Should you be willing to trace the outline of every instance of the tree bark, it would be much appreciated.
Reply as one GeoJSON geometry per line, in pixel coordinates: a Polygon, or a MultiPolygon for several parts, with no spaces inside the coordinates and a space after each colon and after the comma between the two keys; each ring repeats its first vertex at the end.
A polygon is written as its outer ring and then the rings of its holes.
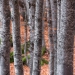
{"type": "Polygon", "coordinates": [[[49,61],[49,65],[50,73],[49,71],[50,75],[54,75],[54,49],[53,36],[52,24],[51,13],[51,9],[50,0],[47,0],[46,2],[47,12],[47,16],[48,28],[49,41],[49,44],[50,48],[49,46],[50,52],[49,50],[50,54],[49,57],[50,55],[49,61]]]}
{"type": "MultiPolygon", "coordinates": [[[[59,45],[59,38],[60,34],[59,36],[60,30],[60,25],[61,13],[61,0],[57,0],[57,49],[58,49],[59,45]]],[[[58,60],[58,59],[57,58],[57,60],[58,60]]],[[[57,74],[58,74],[58,73],[57,72],[57,74]]],[[[57,50],[57,51],[58,51],[58,50],[57,50]]]]}
{"type": "Polygon", "coordinates": [[[30,64],[29,62],[30,70],[30,75],[32,75],[32,74],[33,64],[32,66],[33,62],[33,56],[34,44],[34,32],[35,20],[35,4],[36,0],[29,0],[29,22],[30,34],[30,64]]]}
{"type": "Polygon", "coordinates": [[[75,6],[75,0],[61,0],[61,13],[60,26],[60,30],[59,28],[60,33],[58,35],[58,40],[57,45],[58,43],[57,50],[57,75],[73,75],[73,51],[74,37],[74,32],[75,18],[75,9],[74,4],[75,6]]]}
{"type": "Polygon", "coordinates": [[[32,75],[40,75],[40,65],[41,55],[42,41],[42,19],[43,5],[43,0],[36,0],[36,5],[35,18],[35,33],[34,46],[34,50],[33,63],[33,68],[32,75]]]}
{"type": "Polygon", "coordinates": [[[44,31],[45,27],[44,21],[45,15],[44,17],[46,5],[46,1],[44,0],[43,5],[43,13],[42,20],[43,18],[42,23],[42,47],[46,46],[45,43],[44,31]]]}
{"type": "Polygon", "coordinates": [[[9,0],[0,0],[0,5],[1,19],[2,26],[1,37],[1,43],[0,56],[0,75],[10,75],[10,11],[9,4],[9,0]]]}
{"type": "Polygon", "coordinates": [[[13,41],[14,55],[14,59],[15,71],[16,75],[23,75],[23,69],[22,58],[21,54],[22,56],[21,49],[20,36],[20,20],[19,9],[18,0],[11,0],[12,4],[11,13],[12,27],[12,31],[13,41]]]}
{"type": "Polygon", "coordinates": [[[24,0],[24,4],[26,4],[27,13],[27,17],[29,21],[29,0],[24,0]]]}
{"type": "MultiPolygon", "coordinates": [[[[59,32],[60,28],[60,24],[61,14],[61,0],[57,0],[57,34],[59,34],[60,30],[59,32]]],[[[57,45],[58,45],[58,44],[57,43],[57,45]]]]}
{"type": "Polygon", "coordinates": [[[27,3],[26,0],[23,0],[24,12],[26,14],[24,14],[26,25],[28,25],[28,21],[29,13],[27,5],[28,1],[27,3]]]}
{"type": "Polygon", "coordinates": [[[52,24],[53,36],[54,48],[54,74],[51,75],[56,75],[57,65],[57,0],[50,0],[51,6],[51,12],[52,20],[52,24]]]}

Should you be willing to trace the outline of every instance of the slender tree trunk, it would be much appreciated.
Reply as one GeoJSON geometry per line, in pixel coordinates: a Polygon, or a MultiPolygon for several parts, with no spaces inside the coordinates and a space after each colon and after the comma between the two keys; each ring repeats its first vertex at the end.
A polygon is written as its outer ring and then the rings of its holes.
{"type": "Polygon", "coordinates": [[[29,20],[29,0],[24,0],[24,2],[26,5],[27,13],[27,17],[28,19],[26,20],[29,20]]]}
{"type": "MultiPolygon", "coordinates": [[[[58,49],[59,46],[59,44],[60,43],[59,40],[61,39],[59,37],[60,37],[60,34],[59,33],[60,33],[60,20],[61,20],[61,0],[57,0],[57,49],[58,49]]],[[[57,64],[57,67],[58,67],[58,64],[57,64]]],[[[57,75],[58,75],[58,72],[57,75]]],[[[58,54],[58,52],[57,53],[58,54]]],[[[57,59],[57,60],[59,60],[57,59]]],[[[58,51],[58,50],[57,50],[58,51]]],[[[57,56],[58,57],[58,56],[57,56]]],[[[58,61],[57,61],[58,62],[58,61]]]]}
{"type": "Polygon", "coordinates": [[[57,75],[73,75],[73,51],[74,37],[73,30],[74,32],[75,20],[75,9],[74,4],[75,6],[75,0],[61,0],[61,12],[60,27],[60,32],[58,36],[58,41],[57,45],[58,43],[57,50],[57,75]]]}
{"type": "Polygon", "coordinates": [[[44,21],[42,21],[42,47],[46,46],[45,43],[44,32],[44,21]]]}
{"type": "Polygon", "coordinates": [[[46,46],[45,45],[45,41],[44,34],[44,26],[45,28],[44,20],[45,16],[44,15],[45,13],[46,1],[44,0],[43,5],[43,13],[42,20],[43,18],[42,23],[42,47],[46,46]]]}
{"type": "Polygon", "coordinates": [[[50,75],[54,75],[54,49],[53,36],[52,24],[51,15],[51,9],[50,0],[47,0],[46,2],[47,12],[47,16],[48,28],[49,40],[49,44],[50,48],[49,46],[50,50],[50,57],[49,60],[50,58],[49,62],[50,74],[50,75]]]}
{"type": "Polygon", "coordinates": [[[32,75],[40,75],[40,65],[41,55],[42,41],[42,19],[43,5],[43,0],[36,0],[36,5],[35,18],[35,35],[34,46],[34,50],[33,63],[33,68],[32,75]]]}
{"type": "MultiPolygon", "coordinates": [[[[60,29],[61,27],[60,27],[61,25],[60,25],[60,20],[61,20],[61,0],[57,0],[57,49],[58,49],[60,43],[59,40],[61,39],[59,37],[60,37],[60,29]]],[[[57,50],[57,54],[58,54],[58,50],[57,50]]],[[[58,67],[58,63],[57,63],[57,67],[58,67]]],[[[57,59],[57,60],[59,60],[57,59]]],[[[58,56],[57,56],[58,57],[58,56]]],[[[58,61],[57,61],[58,62],[58,61]]],[[[57,74],[58,74],[58,73],[57,74]]]]}
{"type": "Polygon", "coordinates": [[[24,14],[26,25],[28,25],[28,16],[29,18],[28,14],[29,16],[29,10],[28,12],[29,8],[28,10],[29,6],[29,4],[27,7],[28,2],[25,0],[23,0],[23,3],[25,15],[24,14]]]}
{"type": "Polygon", "coordinates": [[[51,75],[56,75],[57,65],[57,0],[50,0],[51,6],[51,10],[52,22],[53,35],[54,48],[54,74],[51,75]]]}
{"type": "MultiPolygon", "coordinates": [[[[59,32],[60,28],[60,24],[61,14],[61,0],[57,0],[57,35],[58,35],[60,31],[59,32]]],[[[57,45],[58,45],[58,44],[57,43],[57,45]]]]}
{"type": "Polygon", "coordinates": [[[9,4],[9,0],[0,0],[0,5],[1,19],[2,26],[1,37],[1,43],[0,56],[0,75],[10,75],[10,11],[9,4]]]}
{"type": "Polygon", "coordinates": [[[19,11],[18,0],[11,0],[12,4],[11,12],[12,26],[13,42],[14,54],[14,59],[15,71],[16,75],[23,75],[23,69],[22,58],[21,53],[22,55],[21,51],[21,47],[20,38],[20,18],[19,11]]]}
{"type": "Polygon", "coordinates": [[[35,4],[36,0],[29,0],[29,22],[30,34],[30,64],[29,62],[30,70],[30,75],[32,75],[32,74],[33,64],[32,66],[33,62],[33,56],[34,44],[34,32],[35,20],[35,4]]]}

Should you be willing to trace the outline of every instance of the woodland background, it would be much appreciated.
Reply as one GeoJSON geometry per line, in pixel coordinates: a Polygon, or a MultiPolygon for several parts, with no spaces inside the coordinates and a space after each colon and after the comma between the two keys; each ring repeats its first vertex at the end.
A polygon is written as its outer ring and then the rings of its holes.
{"type": "Polygon", "coordinates": [[[75,75],[75,36],[75,0],[0,0],[0,75],[75,75]]]}

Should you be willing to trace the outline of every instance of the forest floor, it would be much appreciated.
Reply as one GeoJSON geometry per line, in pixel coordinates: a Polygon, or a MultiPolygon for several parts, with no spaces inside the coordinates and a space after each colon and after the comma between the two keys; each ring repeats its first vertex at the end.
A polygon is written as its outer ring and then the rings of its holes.
{"type": "MultiPolygon", "coordinates": [[[[21,18],[21,22],[20,22],[21,24],[20,24],[20,30],[21,31],[20,34],[21,34],[21,42],[23,44],[24,43],[24,38],[26,37],[24,36],[25,34],[24,33],[25,33],[24,23],[21,18]]],[[[41,66],[41,75],[49,75],[49,66],[45,64],[43,66],[41,66]]],[[[45,44],[46,44],[47,50],[49,48],[49,44],[48,44],[48,33],[47,30],[49,29],[47,27],[45,27],[44,36],[45,37],[45,44]]],[[[15,75],[15,70],[14,70],[14,63],[10,63],[10,75],[15,75]]],[[[29,67],[25,65],[25,66],[23,66],[23,69],[24,69],[24,75],[31,75],[29,74],[30,73],[29,67]]],[[[29,28],[27,27],[28,30],[27,31],[27,40],[29,40],[29,28]]],[[[44,57],[44,58],[48,59],[48,55],[46,54],[44,57]]],[[[12,33],[12,26],[11,26],[11,33],[12,33]]],[[[13,50],[13,48],[11,48],[11,51],[13,50]]],[[[21,17],[22,18],[22,17],[21,17]]]]}
{"type": "MultiPolygon", "coordinates": [[[[47,49],[49,49],[49,45],[48,34],[48,30],[47,23],[45,23],[44,31],[45,29],[44,34],[45,42],[47,49]]],[[[49,75],[49,65],[44,65],[42,66],[41,67],[41,75],[49,75]]],[[[22,20],[20,25],[22,26],[20,27],[21,33],[20,31],[21,35],[21,43],[24,43],[24,37],[25,39],[24,35],[25,31],[24,26],[24,22],[22,20]]],[[[10,65],[10,75],[15,75],[14,66],[14,64],[12,62],[10,65]]],[[[24,71],[24,75],[31,75],[29,74],[30,72],[29,67],[27,66],[23,66],[24,71]]],[[[75,49],[74,51],[74,75],[75,75],[75,49]]],[[[28,34],[27,38],[28,38],[27,40],[29,40],[29,33],[29,28],[27,28],[28,30],[27,36],[28,34]]],[[[48,59],[49,61],[49,59],[48,55],[43,56],[48,59]]],[[[74,45],[75,47],[75,43],[74,41],[74,45]]],[[[12,29],[11,30],[12,32],[12,29]]],[[[11,50],[12,50],[12,49],[11,48],[11,50]]]]}

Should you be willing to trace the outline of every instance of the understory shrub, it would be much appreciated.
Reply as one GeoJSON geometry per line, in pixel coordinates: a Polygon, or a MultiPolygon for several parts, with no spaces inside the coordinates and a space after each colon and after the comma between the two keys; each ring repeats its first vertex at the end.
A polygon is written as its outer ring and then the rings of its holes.
{"type": "Polygon", "coordinates": [[[43,58],[41,60],[41,66],[45,65],[43,64],[48,64],[48,61],[43,58]]]}
{"type": "Polygon", "coordinates": [[[10,42],[12,48],[13,46],[12,35],[10,35],[10,42]]]}
{"type": "Polygon", "coordinates": [[[43,56],[46,52],[46,47],[44,46],[43,45],[41,55],[43,56]]]}
{"type": "Polygon", "coordinates": [[[10,52],[10,63],[13,63],[14,61],[13,52],[10,52]]]}
{"type": "Polygon", "coordinates": [[[23,66],[24,65],[26,65],[27,59],[26,61],[26,57],[22,57],[23,66]]]}

